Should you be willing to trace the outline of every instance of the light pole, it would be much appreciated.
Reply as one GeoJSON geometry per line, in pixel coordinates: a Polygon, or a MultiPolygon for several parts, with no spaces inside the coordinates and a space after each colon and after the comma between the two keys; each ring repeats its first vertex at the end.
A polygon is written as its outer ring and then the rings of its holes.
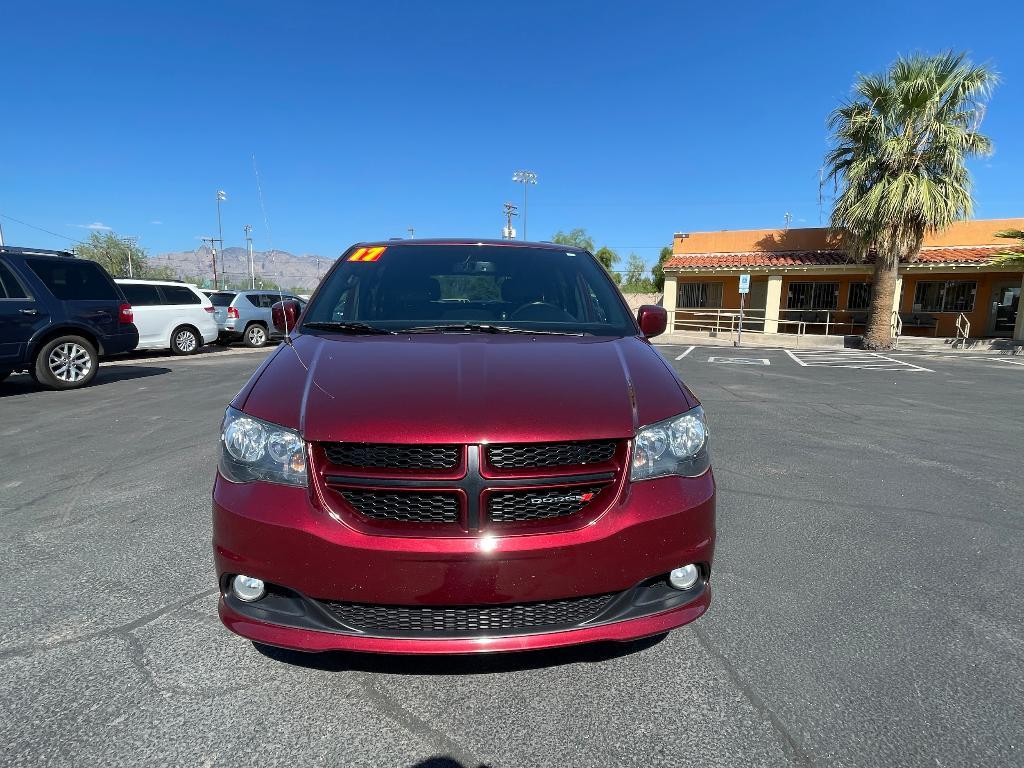
{"type": "Polygon", "coordinates": [[[514,172],[512,180],[518,183],[523,183],[524,187],[523,226],[523,240],[527,240],[527,217],[528,211],[527,207],[528,191],[528,186],[531,184],[537,185],[537,173],[527,170],[518,170],[514,172]]]}
{"type": "Polygon", "coordinates": [[[247,247],[248,260],[251,282],[251,288],[255,290],[255,277],[253,253],[253,243],[251,233],[253,227],[247,224],[243,226],[247,247]]]}
{"type": "Polygon", "coordinates": [[[124,244],[127,256],[128,270],[128,275],[129,279],[133,279],[132,254],[132,248],[137,241],[137,237],[131,236],[126,236],[121,238],[121,242],[124,244]]]}
{"type": "MultiPolygon", "coordinates": [[[[226,200],[226,193],[222,190],[217,191],[217,207],[218,229],[218,240],[222,254],[224,246],[223,235],[221,221],[221,202],[226,200]]],[[[216,252],[214,252],[214,276],[215,280],[214,289],[219,288],[217,282],[216,259],[216,252]]]]}

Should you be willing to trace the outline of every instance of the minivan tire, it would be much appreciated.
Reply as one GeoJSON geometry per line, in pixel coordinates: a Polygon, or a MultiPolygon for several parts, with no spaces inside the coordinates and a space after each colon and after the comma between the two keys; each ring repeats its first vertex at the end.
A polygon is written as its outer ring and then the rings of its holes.
{"type": "Polygon", "coordinates": [[[244,330],[244,343],[246,347],[257,348],[265,346],[268,340],[268,333],[266,328],[260,323],[252,323],[244,330]]]}
{"type": "Polygon", "coordinates": [[[98,356],[94,345],[85,338],[73,335],[55,337],[43,345],[36,354],[30,373],[38,384],[48,389],[59,390],[75,389],[88,385],[95,377],[98,367],[98,356]]]}
{"type": "Polygon", "coordinates": [[[0,370],[0,383],[2,383],[5,379],[11,375],[12,371],[6,370],[0,370]]]}
{"type": "Polygon", "coordinates": [[[202,344],[202,340],[199,333],[195,328],[186,325],[175,328],[171,334],[170,341],[170,351],[175,355],[191,355],[196,353],[202,344]]]}

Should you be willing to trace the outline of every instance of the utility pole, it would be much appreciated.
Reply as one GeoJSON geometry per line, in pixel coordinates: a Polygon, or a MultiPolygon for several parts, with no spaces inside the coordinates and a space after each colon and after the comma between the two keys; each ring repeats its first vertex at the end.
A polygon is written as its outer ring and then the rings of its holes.
{"type": "Polygon", "coordinates": [[[411,226],[407,228],[407,232],[409,233],[409,238],[412,239],[414,238],[414,228],[411,226]]]}
{"type": "Polygon", "coordinates": [[[202,237],[201,240],[205,243],[209,243],[211,248],[212,254],[213,280],[213,286],[214,290],[219,290],[217,274],[217,256],[216,245],[217,239],[210,237],[202,237]]]}
{"type": "MultiPolygon", "coordinates": [[[[226,200],[226,194],[223,190],[219,190],[216,197],[217,201],[218,235],[218,240],[222,254],[224,246],[223,235],[221,221],[221,202],[226,200]]],[[[216,257],[216,251],[214,251],[214,289],[220,288],[217,282],[216,257]]]]}
{"type": "Polygon", "coordinates": [[[253,243],[251,235],[253,228],[251,225],[247,224],[243,226],[247,247],[248,260],[251,282],[251,288],[255,290],[255,277],[253,253],[253,243]]]}
{"type": "Polygon", "coordinates": [[[131,236],[126,236],[119,239],[125,246],[127,256],[128,272],[128,278],[133,279],[132,253],[133,254],[132,248],[137,241],[137,237],[131,236]]]}
{"type": "Polygon", "coordinates": [[[785,226],[785,231],[788,232],[793,216],[789,211],[784,214],[785,226]]]}
{"type": "Polygon", "coordinates": [[[819,227],[822,227],[823,217],[823,175],[823,167],[819,167],[818,205],[819,219],[819,227]]]}
{"type": "Polygon", "coordinates": [[[524,184],[524,202],[523,225],[523,240],[527,240],[527,222],[528,210],[527,206],[528,198],[528,188],[530,184],[537,185],[537,173],[527,170],[519,170],[514,172],[512,181],[524,184]]]}
{"type": "Polygon", "coordinates": [[[0,222],[0,247],[4,246],[4,240],[3,235],[2,222],[0,222]]]}
{"type": "Polygon", "coordinates": [[[317,284],[319,284],[320,278],[320,259],[318,256],[316,259],[316,264],[317,284]]]}
{"type": "Polygon", "coordinates": [[[503,239],[507,239],[510,240],[515,238],[515,231],[512,226],[512,217],[518,215],[517,210],[517,206],[510,202],[504,202],[503,211],[506,218],[506,225],[503,231],[503,239]]]}

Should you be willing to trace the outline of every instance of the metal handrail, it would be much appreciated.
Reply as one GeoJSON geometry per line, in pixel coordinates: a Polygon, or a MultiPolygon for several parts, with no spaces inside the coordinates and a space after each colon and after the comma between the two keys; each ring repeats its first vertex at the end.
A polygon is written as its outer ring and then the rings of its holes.
{"type": "MultiPolygon", "coordinates": [[[[856,326],[864,324],[853,322],[858,310],[809,310],[780,308],[777,323],[781,326],[795,327],[797,335],[806,335],[810,329],[816,328],[826,335],[840,334],[853,331],[856,326]],[[809,312],[821,319],[803,320],[803,315],[809,312]]],[[[739,310],[728,308],[677,308],[672,317],[672,327],[679,330],[704,331],[733,334],[737,332],[739,321],[739,310]]],[[[763,333],[767,321],[765,309],[745,308],[743,314],[743,332],[763,333]]]]}
{"type": "Polygon", "coordinates": [[[965,349],[970,333],[970,322],[964,313],[960,312],[956,321],[957,341],[961,341],[961,347],[965,349]]]}

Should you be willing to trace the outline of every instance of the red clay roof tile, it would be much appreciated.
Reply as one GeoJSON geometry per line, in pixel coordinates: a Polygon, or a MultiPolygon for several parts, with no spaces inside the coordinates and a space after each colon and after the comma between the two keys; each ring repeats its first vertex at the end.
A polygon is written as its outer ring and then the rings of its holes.
{"type": "MultiPolygon", "coordinates": [[[[823,250],[819,251],[766,251],[723,253],[679,254],[672,257],[665,263],[664,268],[670,270],[682,270],[715,268],[724,269],[750,267],[833,266],[856,263],[842,250],[823,250]]],[[[956,247],[948,246],[923,248],[917,263],[955,264],[972,264],[985,263],[999,253],[1008,250],[1006,245],[956,247]]]]}

